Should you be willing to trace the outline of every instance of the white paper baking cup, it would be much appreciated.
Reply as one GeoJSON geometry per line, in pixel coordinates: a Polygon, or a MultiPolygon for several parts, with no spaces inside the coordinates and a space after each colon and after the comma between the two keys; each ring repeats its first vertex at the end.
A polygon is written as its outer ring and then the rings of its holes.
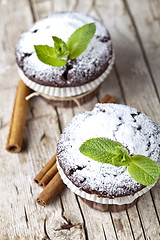
{"type": "Polygon", "coordinates": [[[114,63],[115,57],[115,56],[114,52],[113,52],[111,61],[105,72],[99,77],[95,80],[89,83],[85,84],[81,86],[75,87],[64,87],[64,88],[48,86],[41,85],[37,83],[34,82],[25,76],[22,70],[18,67],[18,70],[20,78],[21,78],[28,87],[37,92],[42,93],[49,96],[59,97],[60,98],[76,96],[82,94],[91,90],[98,87],[104,80],[107,77],[111,70],[114,63]]]}
{"type": "Polygon", "coordinates": [[[60,175],[63,181],[67,186],[70,190],[79,196],[86,199],[97,203],[104,204],[114,204],[118,205],[129,204],[133,202],[136,199],[141,196],[152,188],[155,185],[151,186],[148,186],[139,191],[133,195],[125,196],[121,197],[117,197],[112,199],[105,197],[106,198],[100,197],[99,197],[95,194],[90,194],[86,192],[81,190],[77,187],[68,179],[64,173],[57,160],[57,167],[60,175]]]}

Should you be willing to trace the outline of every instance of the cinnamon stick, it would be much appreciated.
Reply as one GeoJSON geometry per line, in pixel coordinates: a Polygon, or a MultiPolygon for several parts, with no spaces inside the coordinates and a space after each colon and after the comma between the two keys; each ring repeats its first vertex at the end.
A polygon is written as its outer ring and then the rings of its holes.
{"type": "Polygon", "coordinates": [[[51,200],[59,194],[65,185],[64,184],[60,176],[59,172],[56,173],[56,174],[44,189],[40,195],[38,196],[37,201],[39,205],[45,206],[49,204],[51,200]]]}
{"type": "MultiPolygon", "coordinates": [[[[60,175],[57,169],[56,160],[56,153],[53,157],[47,164],[40,172],[35,178],[34,181],[40,185],[41,186],[45,187],[41,194],[38,196],[37,200],[38,204],[43,206],[47,206],[52,199],[58,195],[65,185],[61,179],[60,175]]],[[[106,95],[101,101],[101,103],[116,103],[116,99],[113,97],[109,95],[106,95]]]]}
{"type": "Polygon", "coordinates": [[[12,153],[17,153],[21,151],[22,146],[23,136],[26,118],[27,111],[28,105],[28,101],[25,100],[25,97],[29,95],[31,93],[31,89],[26,86],[23,82],[24,81],[20,80],[17,91],[15,101],[13,110],[12,115],[8,137],[6,145],[6,150],[12,153]]]}
{"type": "Polygon", "coordinates": [[[106,95],[101,101],[100,103],[116,103],[116,101],[115,97],[108,95],[106,95]]]}
{"type": "MultiPolygon", "coordinates": [[[[45,179],[43,179],[49,170],[53,167],[56,162],[56,153],[51,159],[45,166],[38,174],[34,179],[35,182],[41,186],[43,186],[43,180],[45,179]]],[[[48,175],[51,176],[53,175],[54,176],[51,171],[50,172],[48,175]]],[[[54,169],[52,169],[53,171],[54,172],[54,169]]]]}
{"type": "Polygon", "coordinates": [[[39,186],[44,187],[46,186],[55,175],[58,171],[56,162],[48,171],[40,181],[39,184],[39,186]]]}

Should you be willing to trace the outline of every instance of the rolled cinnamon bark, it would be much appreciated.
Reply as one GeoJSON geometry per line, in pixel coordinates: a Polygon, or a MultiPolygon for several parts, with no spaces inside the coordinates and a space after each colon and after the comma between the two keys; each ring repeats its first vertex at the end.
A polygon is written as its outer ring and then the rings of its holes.
{"type": "Polygon", "coordinates": [[[116,101],[115,97],[109,96],[111,95],[106,95],[101,101],[100,103],[116,103],[116,101]]]}
{"type": "Polygon", "coordinates": [[[39,184],[39,186],[44,187],[48,184],[53,177],[54,177],[58,170],[57,168],[57,164],[55,163],[48,171],[40,181],[39,184]]]}
{"type": "Polygon", "coordinates": [[[28,101],[25,100],[25,97],[29,95],[31,93],[31,89],[26,86],[23,82],[24,81],[20,80],[17,91],[15,101],[11,119],[9,132],[7,141],[6,146],[6,150],[12,153],[17,153],[21,151],[23,138],[25,124],[26,120],[26,116],[28,107],[28,101]]]}
{"type": "MultiPolygon", "coordinates": [[[[51,171],[49,172],[49,174],[48,174],[50,176],[51,175],[52,176],[52,175],[54,176],[57,171],[56,169],[56,172],[54,170],[52,167],[55,165],[56,162],[56,154],[51,159],[45,166],[38,174],[34,179],[35,182],[41,186],[41,183],[43,187],[43,181],[44,179],[43,178],[45,177],[45,176],[50,169],[51,171]],[[52,170],[53,170],[53,172],[54,174],[52,174],[52,170]],[[51,168],[53,169],[51,170],[51,168]],[[42,182],[40,183],[40,181],[42,182]],[[43,180],[42,180],[43,179],[43,180]],[[41,180],[42,180],[42,181],[41,180]]],[[[47,177],[46,177],[47,178],[47,177]]],[[[49,182],[49,181],[48,182],[49,182]]]]}
{"type": "Polygon", "coordinates": [[[59,172],[57,172],[55,176],[52,179],[47,185],[39,196],[38,195],[37,201],[39,205],[46,206],[49,204],[52,199],[58,195],[65,185],[61,179],[60,174],[59,176],[59,172]]]}

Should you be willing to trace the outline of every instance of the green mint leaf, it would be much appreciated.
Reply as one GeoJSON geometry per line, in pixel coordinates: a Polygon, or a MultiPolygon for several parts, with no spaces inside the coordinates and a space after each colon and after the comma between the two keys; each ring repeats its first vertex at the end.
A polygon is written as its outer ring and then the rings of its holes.
{"type": "Polygon", "coordinates": [[[79,149],[81,153],[99,162],[106,163],[118,166],[125,166],[129,164],[130,162],[130,157],[126,148],[121,144],[113,140],[102,137],[103,138],[93,138],[88,140],[81,145],[79,149]]]}
{"type": "Polygon", "coordinates": [[[59,57],[60,58],[64,58],[66,61],[68,58],[69,52],[67,48],[67,44],[61,39],[55,36],[52,36],[52,38],[54,42],[54,46],[56,50],[56,52],[59,57]]]}
{"type": "Polygon", "coordinates": [[[136,155],[131,157],[131,161],[132,161],[128,168],[128,172],[130,173],[131,177],[135,179],[138,182],[144,185],[149,186],[153,185],[158,179],[158,178],[160,174],[160,169],[158,164],[149,158],[146,157],[141,155],[136,155]]]}
{"type": "Polygon", "coordinates": [[[61,67],[65,65],[66,65],[67,61],[62,59],[59,59],[56,52],[56,49],[47,45],[34,45],[35,50],[38,57],[40,61],[41,61],[46,64],[51,65],[55,67],[61,67]]]}
{"type": "Polygon", "coordinates": [[[96,30],[96,26],[95,23],[89,23],[91,24],[87,24],[76,30],[70,37],[67,42],[67,47],[70,53],[69,56],[70,59],[74,59],[80,55],[87,47],[94,34],[96,30]]]}

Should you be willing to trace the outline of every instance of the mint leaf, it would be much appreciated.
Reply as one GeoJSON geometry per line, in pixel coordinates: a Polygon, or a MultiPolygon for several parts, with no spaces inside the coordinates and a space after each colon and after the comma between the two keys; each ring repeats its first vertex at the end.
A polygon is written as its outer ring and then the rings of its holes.
{"type": "Polygon", "coordinates": [[[160,169],[158,164],[149,158],[146,157],[141,155],[136,155],[131,157],[131,161],[132,161],[128,168],[128,172],[130,173],[131,177],[135,179],[138,182],[144,185],[149,186],[153,185],[158,179],[158,178],[160,174],[160,169]]]}
{"type": "Polygon", "coordinates": [[[54,42],[54,46],[56,50],[56,52],[58,56],[58,57],[65,58],[63,59],[67,60],[69,53],[68,49],[67,48],[67,44],[61,39],[55,36],[52,36],[52,38],[54,42]]]}
{"type": "Polygon", "coordinates": [[[40,61],[44,62],[43,63],[51,65],[55,67],[60,67],[66,65],[67,61],[63,60],[64,59],[59,59],[56,52],[56,49],[52,47],[45,45],[34,45],[35,50],[38,57],[40,61]]]}
{"type": "Polygon", "coordinates": [[[87,24],[76,30],[70,37],[67,42],[67,47],[70,53],[69,56],[70,59],[74,59],[80,55],[87,47],[96,30],[96,26],[95,23],[89,23],[91,24],[87,24]]]}
{"type": "Polygon", "coordinates": [[[81,145],[79,149],[81,153],[99,162],[106,163],[118,166],[124,166],[128,165],[130,161],[130,157],[126,148],[121,144],[113,140],[102,137],[103,138],[93,138],[88,140],[81,145]]]}

